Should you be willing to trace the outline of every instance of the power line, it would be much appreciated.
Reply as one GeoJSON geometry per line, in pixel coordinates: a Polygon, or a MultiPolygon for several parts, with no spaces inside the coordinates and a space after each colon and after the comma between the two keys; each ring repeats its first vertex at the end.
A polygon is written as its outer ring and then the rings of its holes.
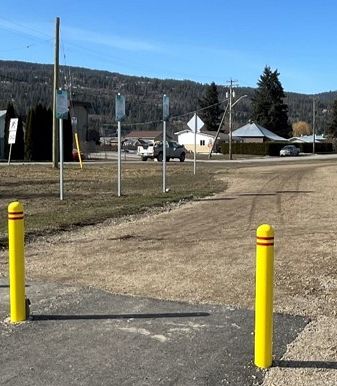
{"type": "Polygon", "coordinates": [[[18,23],[11,20],[0,17],[0,28],[5,29],[11,31],[13,31],[24,34],[24,35],[28,35],[32,37],[40,38],[39,35],[41,36],[50,38],[50,35],[44,32],[40,31],[36,29],[23,24],[18,23]],[[32,31],[30,32],[25,32],[25,30],[28,31],[32,31]]]}

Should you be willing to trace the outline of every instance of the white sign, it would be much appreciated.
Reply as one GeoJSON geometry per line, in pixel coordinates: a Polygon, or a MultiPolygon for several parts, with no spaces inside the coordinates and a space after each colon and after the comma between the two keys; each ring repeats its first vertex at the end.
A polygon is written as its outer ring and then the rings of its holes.
{"type": "Polygon", "coordinates": [[[11,118],[10,120],[9,131],[8,140],[8,144],[15,144],[16,138],[17,129],[18,123],[18,118],[11,118]]]}
{"type": "Polygon", "coordinates": [[[197,126],[197,131],[198,133],[203,126],[204,126],[204,122],[196,115],[198,114],[194,114],[194,115],[191,119],[187,124],[194,133],[195,131],[195,126],[197,126]]]}

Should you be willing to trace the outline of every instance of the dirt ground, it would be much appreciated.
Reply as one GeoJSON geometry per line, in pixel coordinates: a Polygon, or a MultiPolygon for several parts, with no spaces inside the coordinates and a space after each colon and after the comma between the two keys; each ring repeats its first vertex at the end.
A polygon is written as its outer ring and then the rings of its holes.
{"type": "Polygon", "coordinates": [[[219,178],[225,178],[228,183],[228,190],[216,196],[170,208],[163,212],[131,217],[117,223],[112,221],[93,227],[88,227],[42,239],[28,245],[26,249],[26,267],[27,277],[95,287],[117,293],[193,302],[227,304],[250,309],[254,308],[255,274],[255,234],[257,226],[263,223],[269,223],[275,227],[275,290],[274,297],[275,311],[310,317],[312,321],[290,346],[283,359],[294,365],[286,367],[275,367],[267,371],[264,385],[337,385],[337,250],[337,161],[319,162],[311,163],[283,163],[279,165],[264,164],[259,166],[229,168],[227,173],[219,173],[219,178]]]}

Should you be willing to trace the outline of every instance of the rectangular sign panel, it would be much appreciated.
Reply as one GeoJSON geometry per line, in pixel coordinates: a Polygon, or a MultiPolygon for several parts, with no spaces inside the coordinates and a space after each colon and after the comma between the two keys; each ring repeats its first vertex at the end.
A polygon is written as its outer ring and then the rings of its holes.
{"type": "Polygon", "coordinates": [[[56,118],[59,119],[67,119],[68,117],[68,92],[65,90],[58,90],[56,96],[56,118]]]}
{"type": "Polygon", "coordinates": [[[121,121],[125,116],[125,97],[119,94],[117,96],[116,94],[115,105],[115,120],[117,121],[121,121]]]}
{"type": "Polygon", "coordinates": [[[18,123],[18,118],[11,118],[10,120],[9,131],[8,140],[8,144],[15,144],[16,138],[17,129],[18,123]]]}
{"type": "Polygon", "coordinates": [[[169,97],[167,95],[163,95],[163,121],[167,121],[169,118],[169,97]]]}

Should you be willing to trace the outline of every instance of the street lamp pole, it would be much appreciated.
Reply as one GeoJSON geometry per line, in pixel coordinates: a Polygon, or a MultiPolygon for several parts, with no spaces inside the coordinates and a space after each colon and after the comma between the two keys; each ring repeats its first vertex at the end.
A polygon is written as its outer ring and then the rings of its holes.
{"type": "MultiPolygon", "coordinates": [[[[230,90],[229,103],[229,159],[232,160],[232,109],[238,102],[247,97],[247,95],[244,95],[242,96],[233,103],[232,102],[232,90],[230,90]]],[[[235,95],[233,92],[233,97],[235,97],[235,95]]]]}
{"type": "Polygon", "coordinates": [[[231,80],[229,95],[229,160],[232,160],[232,82],[231,80]]]}

